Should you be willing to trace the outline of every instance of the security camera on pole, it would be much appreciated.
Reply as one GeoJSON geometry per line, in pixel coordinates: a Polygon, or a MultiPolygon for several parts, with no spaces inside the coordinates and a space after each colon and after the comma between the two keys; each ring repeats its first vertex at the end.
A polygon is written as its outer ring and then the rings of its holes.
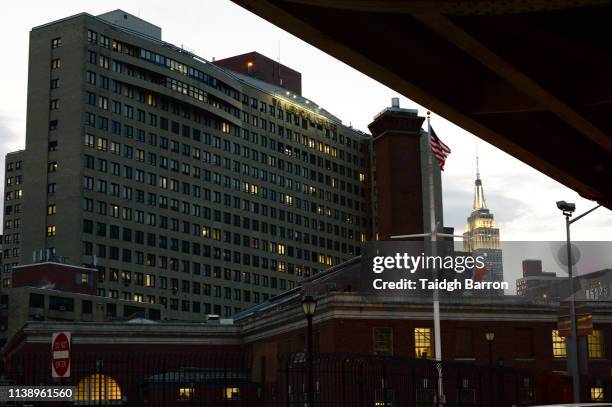
{"type": "Polygon", "coordinates": [[[569,373],[572,375],[573,389],[573,396],[574,402],[580,402],[580,377],[579,366],[578,343],[576,316],[573,273],[572,268],[573,264],[571,243],[570,238],[570,225],[585,216],[589,214],[602,205],[598,205],[584,213],[571,220],[570,219],[575,211],[577,206],[573,203],[569,203],[565,201],[558,201],[556,204],[558,209],[561,210],[566,220],[567,259],[569,287],[570,292],[569,301],[570,335],[568,343],[568,357],[567,361],[569,373]]]}

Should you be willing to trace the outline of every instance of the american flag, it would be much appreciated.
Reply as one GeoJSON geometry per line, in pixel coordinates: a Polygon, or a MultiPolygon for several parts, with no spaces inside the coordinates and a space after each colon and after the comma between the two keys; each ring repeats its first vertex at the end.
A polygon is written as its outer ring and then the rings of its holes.
{"type": "Polygon", "coordinates": [[[488,273],[490,271],[485,267],[474,267],[472,268],[467,270],[466,274],[466,278],[474,280],[476,282],[481,282],[488,273]]]}
{"type": "Polygon", "coordinates": [[[429,129],[430,139],[430,145],[432,152],[439,162],[440,170],[443,172],[446,158],[450,155],[451,149],[440,140],[431,126],[429,129]]]}

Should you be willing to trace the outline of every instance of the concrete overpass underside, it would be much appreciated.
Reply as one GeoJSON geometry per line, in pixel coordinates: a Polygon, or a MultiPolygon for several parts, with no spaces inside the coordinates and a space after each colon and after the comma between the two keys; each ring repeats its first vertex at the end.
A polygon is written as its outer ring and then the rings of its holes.
{"type": "Polygon", "coordinates": [[[493,1],[475,0],[453,1],[273,0],[232,0],[238,4],[366,74],[578,192],[586,198],[597,201],[612,209],[612,38],[609,29],[612,18],[612,4],[608,1],[524,0],[493,1]]]}

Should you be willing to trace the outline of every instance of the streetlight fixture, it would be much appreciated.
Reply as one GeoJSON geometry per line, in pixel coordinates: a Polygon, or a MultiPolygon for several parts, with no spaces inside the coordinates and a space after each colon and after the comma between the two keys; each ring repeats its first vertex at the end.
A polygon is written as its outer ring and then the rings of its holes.
{"type": "Polygon", "coordinates": [[[303,297],[302,302],[302,310],[307,319],[308,328],[307,339],[307,351],[308,373],[308,382],[307,407],[314,407],[314,379],[313,356],[313,330],[312,325],[313,317],[316,311],[317,303],[316,299],[312,296],[308,295],[303,297]]]}
{"type": "Polygon", "coordinates": [[[570,233],[570,225],[602,206],[600,204],[578,216],[572,220],[570,220],[576,209],[576,204],[564,201],[556,201],[557,209],[561,210],[566,221],[566,229],[568,278],[570,293],[569,301],[570,321],[571,326],[570,339],[568,349],[568,368],[571,370],[573,386],[573,396],[574,402],[580,402],[580,383],[577,339],[578,341],[575,309],[574,286],[572,267],[572,259],[570,233]]]}
{"type": "Polygon", "coordinates": [[[489,366],[492,366],[492,345],[495,337],[495,333],[491,331],[489,331],[485,333],[485,339],[487,340],[488,346],[488,360],[489,366]]]}

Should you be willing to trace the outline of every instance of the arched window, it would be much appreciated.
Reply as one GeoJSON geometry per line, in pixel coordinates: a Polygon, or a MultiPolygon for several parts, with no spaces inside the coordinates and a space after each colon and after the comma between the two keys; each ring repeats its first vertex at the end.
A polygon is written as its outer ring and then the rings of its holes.
{"type": "Polygon", "coordinates": [[[122,395],[121,390],[116,380],[103,374],[93,374],[80,380],[76,389],[75,400],[77,404],[86,405],[92,402],[92,404],[119,404],[122,399],[122,395]]]}

